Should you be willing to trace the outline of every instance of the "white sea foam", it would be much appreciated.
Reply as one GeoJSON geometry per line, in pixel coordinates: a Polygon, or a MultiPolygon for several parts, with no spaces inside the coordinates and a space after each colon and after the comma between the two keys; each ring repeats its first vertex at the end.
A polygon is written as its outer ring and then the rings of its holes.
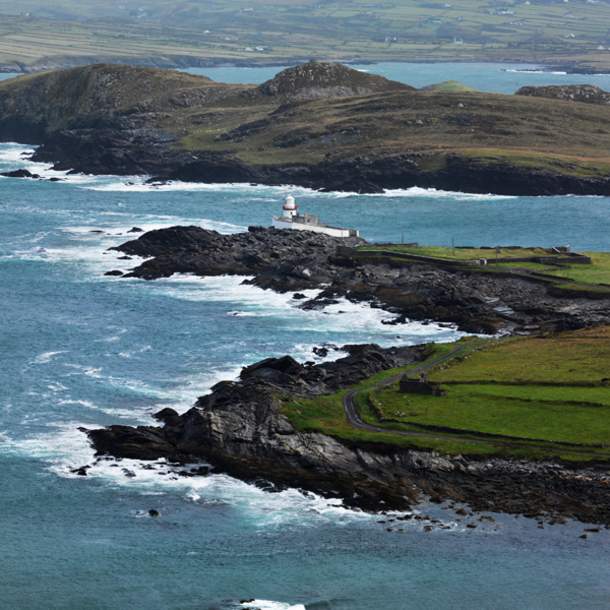
{"type": "Polygon", "coordinates": [[[58,476],[82,481],[97,480],[113,487],[128,488],[145,496],[171,494],[183,497],[185,501],[199,503],[203,505],[224,504],[235,508],[253,519],[257,527],[265,528],[290,524],[296,524],[306,527],[327,519],[337,524],[347,524],[357,520],[371,521],[374,517],[360,511],[345,508],[340,500],[326,499],[315,494],[289,489],[276,493],[270,493],[226,475],[212,473],[207,476],[184,477],[177,474],[189,466],[173,466],[162,459],[152,462],[126,459],[118,460],[107,458],[97,459],[86,435],[77,428],[92,425],[76,421],[48,425],[48,432],[24,439],[14,439],[7,435],[1,446],[0,451],[25,455],[45,462],[49,470],[58,476]],[[90,466],[87,479],[72,471],[86,465],[90,466]]]}
{"type": "Polygon", "coordinates": [[[288,603],[279,602],[267,600],[260,600],[256,599],[251,602],[244,602],[239,605],[246,610],[306,610],[306,606],[302,604],[292,605],[288,603]]]}
{"type": "Polygon", "coordinates": [[[393,198],[435,198],[452,199],[460,201],[478,201],[499,200],[514,199],[514,196],[507,195],[483,194],[469,193],[454,191],[448,191],[431,188],[412,187],[407,189],[389,189],[379,196],[393,198]]]}
{"type": "MultiPolygon", "coordinates": [[[[243,283],[247,276],[228,276],[201,278],[188,275],[180,275],[167,279],[159,280],[146,288],[176,299],[207,302],[214,301],[242,306],[238,308],[232,307],[227,314],[237,317],[269,317],[277,319],[277,324],[283,329],[306,330],[314,336],[326,333],[337,333],[350,336],[349,342],[368,335],[368,339],[384,342],[409,344],[420,343],[425,340],[454,341],[464,335],[451,326],[410,321],[402,324],[387,324],[396,317],[385,310],[373,307],[367,303],[353,303],[343,298],[321,310],[304,310],[297,307],[302,301],[293,300],[291,293],[282,294],[243,283]]],[[[307,298],[314,298],[320,291],[310,290],[303,292],[307,298]]]]}
{"type": "MultiPolygon", "coordinates": [[[[152,413],[164,407],[170,407],[181,413],[191,408],[198,398],[210,391],[212,387],[221,381],[237,379],[244,365],[227,363],[226,365],[210,369],[205,372],[173,378],[171,384],[163,387],[150,385],[139,379],[135,379],[108,374],[100,367],[94,367],[73,363],[66,363],[64,376],[68,378],[73,377],[86,377],[111,388],[117,389],[147,399],[146,406],[140,409],[117,409],[113,407],[96,405],[88,401],[82,401],[78,398],[67,397],[55,402],[59,405],[72,404],[99,411],[109,414],[115,414],[138,421],[143,424],[153,424],[152,413]]],[[[64,385],[60,384],[62,391],[69,389],[64,385]]]]}
{"type": "Polygon", "coordinates": [[[507,68],[502,71],[504,71],[510,73],[533,74],[544,74],[548,73],[544,70],[540,69],[514,68],[507,68]]]}
{"type": "Polygon", "coordinates": [[[29,160],[23,155],[32,155],[35,151],[35,147],[28,147],[22,144],[12,142],[8,143],[4,143],[0,145],[0,163],[7,164],[15,164],[24,162],[29,160]]]}
{"type": "Polygon", "coordinates": [[[210,192],[237,193],[241,195],[245,192],[254,195],[267,195],[275,201],[280,197],[290,192],[296,195],[306,195],[318,192],[312,189],[290,185],[271,186],[267,185],[250,183],[214,183],[177,181],[159,182],[148,182],[148,177],[144,176],[120,177],[114,177],[104,177],[95,184],[85,186],[88,190],[104,192],[144,193],[189,192],[210,192]]]}
{"type": "Polygon", "coordinates": [[[29,147],[16,143],[5,143],[0,146],[0,164],[4,166],[8,169],[18,169],[23,168],[29,170],[32,174],[36,174],[44,178],[58,178],[63,181],[76,184],[87,184],[96,181],[98,178],[94,176],[82,174],[71,174],[67,171],[52,170],[52,164],[32,161],[30,157],[35,151],[35,147],[29,147]]]}
{"type": "Polygon", "coordinates": [[[19,250],[0,258],[36,261],[43,261],[51,263],[79,263],[96,278],[111,281],[104,277],[105,272],[111,269],[129,270],[143,260],[135,255],[129,261],[121,260],[124,254],[110,249],[130,239],[137,239],[140,234],[128,232],[136,225],[145,232],[181,224],[196,225],[206,229],[213,230],[226,234],[244,231],[245,227],[225,222],[207,219],[160,215],[146,215],[142,217],[135,217],[128,214],[112,213],[113,216],[119,216],[120,221],[103,224],[66,226],[61,229],[70,237],[68,245],[61,247],[42,247],[38,246],[24,250],[19,250]],[[130,218],[130,222],[125,222],[125,218],[130,218]]]}
{"type": "Polygon", "coordinates": [[[243,197],[246,193],[251,198],[256,195],[269,195],[256,200],[267,203],[276,202],[288,193],[301,197],[314,196],[321,198],[332,199],[359,198],[363,197],[378,198],[388,197],[397,198],[421,197],[448,198],[459,200],[475,200],[508,199],[513,197],[508,196],[489,194],[466,193],[457,191],[447,191],[431,188],[414,187],[403,189],[389,189],[380,194],[365,194],[349,191],[337,191],[323,192],[313,189],[292,185],[270,186],[261,184],[239,183],[209,183],[189,182],[147,183],[145,178],[139,177],[134,177],[127,180],[107,179],[86,187],[90,190],[106,192],[164,192],[191,191],[236,193],[243,197]]]}
{"type": "Polygon", "coordinates": [[[57,356],[61,354],[66,353],[65,351],[48,351],[50,352],[45,352],[38,355],[33,361],[36,364],[46,364],[50,362],[57,356]]]}

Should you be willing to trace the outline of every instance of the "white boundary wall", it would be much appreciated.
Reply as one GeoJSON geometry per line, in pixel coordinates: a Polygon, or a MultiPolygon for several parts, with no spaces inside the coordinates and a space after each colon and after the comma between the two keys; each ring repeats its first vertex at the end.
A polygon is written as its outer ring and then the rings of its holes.
{"type": "Polygon", "coordinates": [[[307,231],[326,234],[330,236],[344,238],[350,237],[350,230],[332,227],[304,224],[282,220],[281,218],[275,217],[273,219],[273,227],[280,229],[285,229],[307,231]]]}

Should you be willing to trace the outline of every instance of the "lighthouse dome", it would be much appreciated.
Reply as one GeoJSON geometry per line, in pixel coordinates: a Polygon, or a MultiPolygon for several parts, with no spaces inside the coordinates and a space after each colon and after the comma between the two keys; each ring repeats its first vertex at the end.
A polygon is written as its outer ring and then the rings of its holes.
{"type": "Polygon", "coordinates": [[[292,195],[288,195],[286,198],[283,208],[283,210],[289,211],[293,211],[297,209],[297,206],[294,198],[292,195]]]}

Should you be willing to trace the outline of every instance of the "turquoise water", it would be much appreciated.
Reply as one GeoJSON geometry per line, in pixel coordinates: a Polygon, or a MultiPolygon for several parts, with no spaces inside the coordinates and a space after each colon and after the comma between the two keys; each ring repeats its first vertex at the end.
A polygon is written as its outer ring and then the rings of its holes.
{"type": "MultiPolygon", "coordinates": [[[[413,343],[430,339],[452,341],[460,335],[452,329],[414,323],[386,327],[384,312],[344,303],[323,312],[301,312],[288,297],[240,285],[241,278],[198,279],[183,277],[151,283],[105,278],[103,272],[126,265],[105,249],[125,240],[130,227],[152,228],[190,222],[225,232],[242,231],[248,224],[268,224],[288,189],[233,185],[217,186],[175,184],[159,189],[113,177],[74,176],[59,184],[0,178],[0,480],[0,606],[1,610],[229,609],[241,598],[265,599],[264,608],[357,609],[554,609],[607,608],[610,602],[608,532],[580,541],[581,524],[539,530],[532,521],[498,516],[498,523],[467,531],[442,510],[438,514],[452,529],[425,534],[415,522],[403,533],[387,532],[376,518],[342,508],[338,502],[303,495],[293,489],[274,495],[221,475],[186,480],[161,461],[148,470],[136,461],[101,462],[83,479],[70,471],[92,460],[92,452],[78,426],[150,423],[150,415],[166,405],[184,411],[217,380],[234,377],[241,366],[268,355],[291,353],[304,360],[312,358],[311,347],[326,342],[413,343]],[[162,512],[158,520],[146,516],[151,507],[162,512]]],[[[414,189],[377,196],[323,194],[292,188],[303,207],[333,223],[357,226],[369,240],[404,239],[432,243],[572,244],[575,248],[607,249],[610,230],[610,198],[514,198],[458,194],[414,189]]],[[[25,166],[50,176],[53,172],[20,159],[25,146],[5,144],[0,145],[0,171],[25,166]]]]}
{"type": "MultiPolygon", "coordinates": [[[[447,80],[457,80],[467,85],[483,91],[502,93],[513,93],[524,85],[578,84],[587,83],[610,89],[610,74],[589,75],[585,74],[568,74],[559,71],[553,72],[543,70],[537,65],[504,64],[494,63],[420,63],[385,62],[371,65],[365,64],[354,64],[355,68],[380,75],[417,87],[421,87],[447,80]]],[[[241,83],[245,82],[258,84],[273,77],[282,68],[276,67],[252,68],[237,68],[222,67],[218,68],[203,68],[189,69],[188,72],[205,75],[220,82],[241,83]]]]}

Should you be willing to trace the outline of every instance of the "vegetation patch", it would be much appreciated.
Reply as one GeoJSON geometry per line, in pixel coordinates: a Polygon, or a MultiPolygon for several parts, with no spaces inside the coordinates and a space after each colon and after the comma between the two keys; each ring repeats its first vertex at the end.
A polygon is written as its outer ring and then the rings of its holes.
{"type": "Polygon", "coordinates": [[[576,461],[610,460],[610,326],[558,334],[550,337],[509,338],[498,340],[466,339],[454,345],[434,345],[425,362],[380,373],[349,389],[330,395],[304,399],[291,397],[283,402],[283,412],[299,430],[323,432],[349,442],[373,442],[406,447],[431,449],[450,454],[495,455],[535,459],[554,458],[576,461]],[[443,396],[401,392],[399,381],[405,373],[418,380],[423,370],[430,381],[441,384],[443,396]],[[344,401],[347,395],[352,396],[362,422],[375,429],[357,429],[346,419],[344,401]],[[451,356],[445,363],[434,365],[442,356],[451,356]]]}
{"type": "Polygon", "coordinates": [[[443,265],[447,264],[468,265],[469,270],[489,273],[498,272],[506,274],[515,273],[521,276],[529,275],[534,279],[547,282],[556,294],[573,297],[579,294],[586,298],[610,298],[610,252],[586,252],[581,255],[564,252],[560,250],[536,247],[529,248],[513,247],[482,248],[468,247],[422,246],[415,244],[381,244],[362,246],[356,250],[355,256],[377,256],[379,262],[388,261],[395,265],[406,260],[411,262],[421,260],[443,265]],[[485,261],[485,265],[480,266],[481,261],[485,261]]]}

